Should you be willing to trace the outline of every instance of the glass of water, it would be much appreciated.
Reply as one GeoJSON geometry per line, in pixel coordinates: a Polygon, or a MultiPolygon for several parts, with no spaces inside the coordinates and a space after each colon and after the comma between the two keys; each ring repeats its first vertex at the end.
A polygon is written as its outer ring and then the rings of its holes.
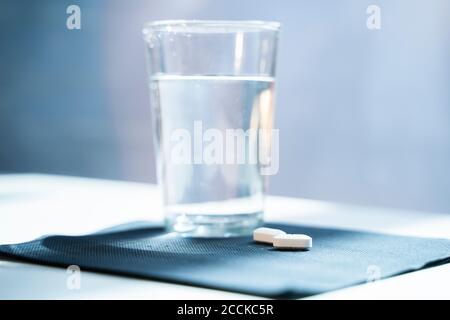
{"type": "Polygon", "coordinates": [[[203,237],[221,237],[248,234],[262,223],[264,208],[264,195],[267,175],[274,173],[273,166],[275,141],[272,127],[274,92],[275,63],[279,26],[278,22],[248,21],[184,21],[159,21],[146,24],[143,31],[146,44],[149,74],[150,100],[155,134],[158,180],[163,192],[167,228],[185,235],[203,237]]]}

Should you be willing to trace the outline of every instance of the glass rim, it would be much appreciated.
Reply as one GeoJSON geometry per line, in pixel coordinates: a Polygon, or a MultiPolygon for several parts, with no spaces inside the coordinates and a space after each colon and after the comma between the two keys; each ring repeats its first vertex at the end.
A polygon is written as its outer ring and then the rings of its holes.
{"type": "MultiPolygon", "coordinates": [[[[144,23],[143,31],[156,30],[160,30],[168,27],[183,28],[183,31],[195,31],[199,32],[206,31],[216,28],[223,31],[245,32],[246,31],[279,31],[281,24],[275,21],[253,20],[156,20],[144,23]]],[[[166,30],[170,32],[174,30],[166,30]]]]}

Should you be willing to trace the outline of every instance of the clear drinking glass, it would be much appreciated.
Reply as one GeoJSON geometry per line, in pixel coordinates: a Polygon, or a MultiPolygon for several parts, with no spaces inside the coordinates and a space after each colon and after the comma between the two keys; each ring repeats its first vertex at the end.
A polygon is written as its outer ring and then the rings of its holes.
{"type": "Polygon", "coordinates": [[[262,130],[272,129],[275,63],[279,24],[275,22],[251,21],[158,21],[146,24],[143,30],[147,51],[151,107],[154,121],[158,180],[163,189],[166,223],[169,230],[192,236],[209,237],[218,237],[248,234],[262,223],[264,195],[267,179],[261,172],[262,167],[267,166],[271,141],[266,135],[257,133],[262,130]]]}

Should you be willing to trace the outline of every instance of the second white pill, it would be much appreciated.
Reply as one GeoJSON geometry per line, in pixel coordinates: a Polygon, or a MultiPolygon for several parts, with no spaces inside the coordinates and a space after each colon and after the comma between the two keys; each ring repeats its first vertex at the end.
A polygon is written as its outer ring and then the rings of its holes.
{"type": "Polygon", "coordinates": [[[291,249],[304,250],[308,249],[312,247],[312,238],[306,235],[302,234],[285,234],[283,235],[278,235],[273,238],[273,245],[275,248],[282,249],[291,249]]]}

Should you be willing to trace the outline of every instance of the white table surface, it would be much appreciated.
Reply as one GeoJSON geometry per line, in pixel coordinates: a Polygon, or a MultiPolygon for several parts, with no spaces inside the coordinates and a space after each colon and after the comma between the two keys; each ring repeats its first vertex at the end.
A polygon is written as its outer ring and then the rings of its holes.
{"type": "MultiPolygon", "coordinates": [[[[83,178],[33,174],[9,174],[0,176],[0,244],[15,243],[30,240],[48,234],[60,234],[81,235],[131,221],[147,220],[161,221],[162,214],[159,191],[154,185],[83,178]]],[[[0,259],[0,299],[252,299],[257,297],[215,290],[82,271],[81,276],[81,289],[69,291],[66,284],[68,276],[65,269],[30,264],[0,259]]],[[[450,238],[450,214],[438,213],[426,213],[354,206],[319,201],[280,197],[267,197],[266,221],[289,222],[314,226],[345,228],[415,236],[450,238]]],[[[309,299],[450,299],[450,264],[445,265],[311,297],[309,299]]]]}

